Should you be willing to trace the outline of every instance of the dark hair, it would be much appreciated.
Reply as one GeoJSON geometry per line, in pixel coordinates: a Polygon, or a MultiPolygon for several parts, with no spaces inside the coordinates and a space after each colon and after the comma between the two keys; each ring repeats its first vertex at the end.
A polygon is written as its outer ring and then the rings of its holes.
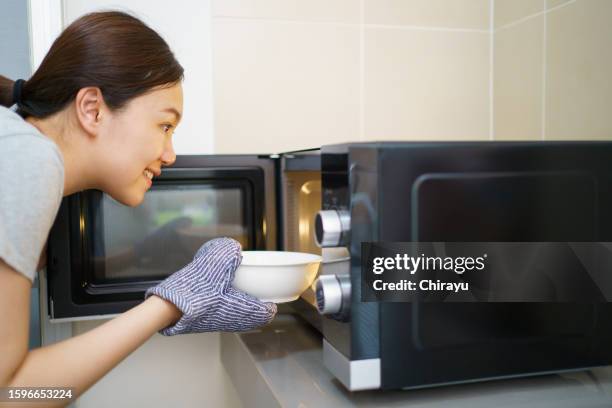
{"type": "MultiPolygon", "coordinates": [[[[43,118],[62,110],[73,99],[81,88],[91,86],[100,88],[106,104],[113,110],[119,109],[131,99],[157,87],[170,86],[183,79],[183,69],[164,40],[153,30],[138,19],[126,13],[115,11],[89,13],[81,17],[68,26],[54,42],[39,67],[30,79],[22,84],[21,100],[18,104],[18,113],[23,117],[31,116],[43,118]]],[[[0,105],[9,107],[13,105],[13,91],[14,81],[0,75],[0,105]]]]}

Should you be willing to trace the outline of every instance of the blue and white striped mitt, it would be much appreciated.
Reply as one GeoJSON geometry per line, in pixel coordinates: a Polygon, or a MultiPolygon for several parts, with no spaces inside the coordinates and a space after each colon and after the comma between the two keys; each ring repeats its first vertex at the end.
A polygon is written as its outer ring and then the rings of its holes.
{"type": "Polygon", "coordinates": [[[172,303],[184,313],[176,324],[160,330],[161,334],[168,336],[180,334],[219,331],[245,331],[264,325],[273,319],[277,310],[276,304],[262,302],[254,297],[232,287],[235,272],[242,260],[240,243],[230,238],[217,238],[207,242],[198,250],[191,263],[171,275],[158,285],[148,289],[145,294],[145,299],[152,295],[156,295],[172,303]]]}

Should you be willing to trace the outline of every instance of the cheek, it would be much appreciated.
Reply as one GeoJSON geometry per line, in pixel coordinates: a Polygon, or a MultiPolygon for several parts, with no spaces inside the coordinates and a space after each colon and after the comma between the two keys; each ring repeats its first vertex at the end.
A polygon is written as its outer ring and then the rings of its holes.
{"type": "Polygon", "coordinates": [[[140,204],[146,191],[146,181],[143,173],[144,169],[159,160],[163,150],[163,136],[162,132],[141,119],[135,118],[131,120],[123,120],[115,122],[105,130],[105,137],[101,139],[102,143],[98,152],[100,160],[98,164],[105,169],[103,178],[99,180],[101,189],[118,201],[126,205],[133,206],[140,204]]]}
{"type": "Polygon", "coordinates": [[[144,169],[152,163],[159,159],[163,150],[163,140],[155,133],[155,129],[136,124],[122,126],[114,130],[114,159],[114,163],[112,172],[116,180],[121,180],[125,181],[133,180],[141,175],[144,169]]]}

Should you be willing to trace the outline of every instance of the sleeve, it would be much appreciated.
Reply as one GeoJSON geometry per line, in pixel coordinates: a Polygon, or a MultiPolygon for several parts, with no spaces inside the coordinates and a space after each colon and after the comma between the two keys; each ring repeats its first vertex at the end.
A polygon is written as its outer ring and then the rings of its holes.
{"type": "Polygon", "coordinates": [[[0,206],[0,257],[11,267],[33,281],[40,256],[57,213],[63,194],[64,172],[63,160],[57,147],[51,140],[45,140],[44,136],[29,134],[20,134],[16,135],[0,137],[0,206]]]}

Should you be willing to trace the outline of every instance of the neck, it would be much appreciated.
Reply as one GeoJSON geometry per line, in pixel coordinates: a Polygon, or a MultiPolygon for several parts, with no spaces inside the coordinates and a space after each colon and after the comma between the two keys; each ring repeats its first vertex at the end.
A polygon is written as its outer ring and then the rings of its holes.
{"type": "Polygon", "coordinates": [[[28,117],[26,120],[57,145],[63,157],[64,165],[64,188],[63,195],[66,196],[86,189],[93,188],[93,178],[90,170],[92,166],[86,163],[86,156],[83,149],[86,139],[86,135],[81,134],[72,124],[65,111],[63,111],[43,119],[28,117]]]}

